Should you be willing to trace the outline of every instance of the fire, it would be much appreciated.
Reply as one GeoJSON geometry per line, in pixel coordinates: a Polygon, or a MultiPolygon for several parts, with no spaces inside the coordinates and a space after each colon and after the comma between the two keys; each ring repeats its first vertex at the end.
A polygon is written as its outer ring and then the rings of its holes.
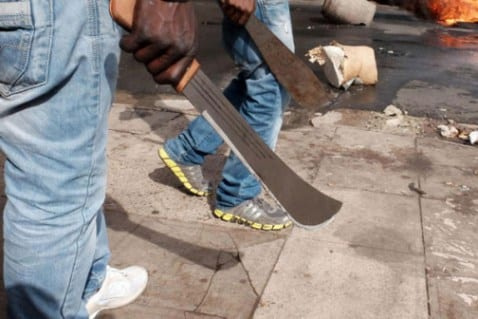
{"type": "Polygon", "coordinates": [[[428,0],[428,9],[434,18],[440,23],[446,25],[452,25],[461,22],[478,22],[478,0],[428,0]]]}
{"type": "Polygon", "coordinates": [[[478,36],[471,35],[467,35],[455,36],[447,34],[439,34],[437,38],[440,44],[441,45],[446,47],[466,49],[467,48],[476,48],[476,44],[478,40],[478,36]]]}

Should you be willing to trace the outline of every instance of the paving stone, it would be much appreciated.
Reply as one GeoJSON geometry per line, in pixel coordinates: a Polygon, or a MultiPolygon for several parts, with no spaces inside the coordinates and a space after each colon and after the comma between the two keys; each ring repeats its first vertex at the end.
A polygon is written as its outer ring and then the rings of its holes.
{"type": "Polygon", "coordinates": [[[276,151],[280,158],[300,176],[306,180],[310,181],[314,178],[323,156],[323,151],[329,147],[331,139],[335,133],[336,127],[328,125],[325,125],[315,129],[299,129],[282,132],[278,140],[276,151]]]}
{"type": "Polygon", "coordinates": [[[451,205],[466,202],[478,198],[478,170],[471,168],[463,167],[439,166],[433,165],[431,167],[432,173],[425,174],[420,177],[420,188],[427,193],[423,196],[426,198],[430,198],[447,200],[451,205]]]}
{"type": "MultiPolygon", "coordinates": [[[[280,252],[286,239],[274,239],[264,243],[260,243],[250,246],[240,246],[239,253],[240,251],[241,261],[248,277],[251,286],[256,294],[260,295],[264,289],[269,278],[268,276],[263,275],[271,272],[280,256],[280,252]]],[[[256,233],[249,233],[248,237],[256,237],[256,233]]]]}
{"type": "Polygon", "coordinates": [[[403,162],[393,159],[385,164],[380,161],[371,160],[364,158],[337,154],[325,156],[320,163],[320,170],[315,182],[316,185],[326,185],[330,187],[349,188],[374,192],[379,192],[409,196],[417,196],[409,188],[410,183],[418,184],[418,177],[416,171],[407,167],[403,162]]]}
{"type": "Polygon", "coordinates": [[[188,318],[185,311],[171,308],[163,307],[150,307],[146,304],[133,303],[125,307],[101,312],[95,319],[129,319],[127,318],[156,319],[160,318],[163,319],[179,319],[188,318]]]}
{"type": "Polygon", "coordinates": [[[153,130],[153,131],[163,127],[168,127],[168,122],[179,116],[174,112],[164,112],[147,106],[143,107],[133,107],[129,104],[124,104],[114,103],[110,113],[109,129],[111,130],[126,131],[132,134],[146,134],[153,130]]]}
{"type": "Polygon", "coordinates": [[[471,168],[478,169],[478,149],[476,146],[457,144],[459,143],[450,142],[442,139],[425,137],[423,138],[418,138],[417,141],[418,151],[423,153],[434,165],[441,166],[450,166],[462,168],[471,168]]]}
{"type": "Polygon", "coordinates": [[[428,281],[430,298],[430,311],[431,313],[430,318],[449,318],[470,319],[474,319],[478,318],[478,276],[473,277],[437,277],[429,277],[428,281]]]}
{"type": "Polygon", "coordinates": [[[158,100],[154,102],[155,106],[156,106],[169,111],[183,114],[187,114],[195,116],[199,115],[198,111],[196,110],[191,102],[185,98],[163,98],[158,100]]]}
{"type": "Polygon", "coordinates": [[[354,245],[360,249],[364,248],[364,253],[368,252],[368,248],[380,249],[409,254],[421,255],[423,251],[418,200],[416,198],[356,190],[342,190],[330,188],[323,188],[324,193],[343,202],[343,206],[330,224],[316,230],[307,230],[295,227],[293,232],[295,236],[324,241],[354,245]]]}
{"type": "Polygon", "coordinates": [[[253,311],[259,297],[257,293],[253,288],[247,273],[243,267],[239,264],[235,264],[235,266],[224,269],[215,273],[211,280],[209,289],[201,304],[197,309],[201,312],[216,315],[227,318],[249,318],[253,311]]]}
{"type": "Polygon", "coordinates": [[[192,311],[201,303],[203,296],[208,290],[209,282],[219,266],[219,261],[221,254],[237,254],[233,245],[228,239],[228,235],[220,232],[210,232],[217,238],[223,237],[223,247],[218,249],[203,246],[199,239],[201,235],[201,227],[184,224],[165,224],[150,218],[134,231],[123,244],[116,247],[112,252],[114,265],[125,266],[131,263],[137,263],[147,268],[150,278],[147,290],[138,300],[138,304],[142,304],[149,307],[171,308],[192,311]]]}
{"type": "Polygon", "coordinates": [[[162,220],[145,216],[125,238],[112,249],[113,265],[120,267],[135,263],[145,266],[149,270],[150,278],[147,290],[135,304],[151,309],[170,309],[197,314],[230,318],[247,318],[246,314],[252,312],[258,299],[258,291],[262,291],[276,262],[284,241],[281,236],[250,230],[215,227],[198,223],[194,224],[162,220]],[[243,243],[240,238],[248,238],[243,243]]]}
{"type": "Polygon", "coordinates": [[[386,133],[359,129],[347,126],[339,126],[329,147],[328,151],[333,154],[339,153],[347,156],[364,158],[377,161],[386,164],[392,159],[399,159],[409,154],[413,154],[415,149],[414,137],[407,135],[388,134],[386,133]]]}
{"type": "Polygon", "coordinates": [[[448,205],[442,200],[435,200],[423,199],[422,204],[427,273],[430,297],[432,318],[478,318],[478,248],[476,244],[478,240],[476,229],[478,222],[478,200],[468,207],[467,211],[461,211],[448,205]]]}
{"type": "Polygon", "coordinates": [[[186,312],[185,315],[185,319],[225,319],[227,318],[217,316],[213,316],[204,314],[200,314],[196,313],[186,312]]]}
{"type": "Polygon", "coordinates": [[[113,140],[121,140],[125,147],[116,148],[112,144],[108,151],[109,160],[108,191],[110,201],[121,207],[123,211],[133,214],[138,214],[148,216],[152,215],[163,218],[187,220],[191,222],[213,220],[208,199],[190,195],[172,173],[160,160],[157,155],[158,144],[146,141],[141,136],[112,131],[110,135],[113,140]]]}
{"type": "Polygon", "coordinates": [[[269,318],[279,319],[284,318],[325,318],[356,319],[391,318],[428,319],[426,285],[423,274],[424,270],[423,260],[421,256],[378,249],[363,248],[358,252],[355,247],[300,237],[293,234],[287,243],[254,315],[254,319],[269,318]]]}
{"type": "Polygon", "coordinates": [[[108,237],[111,250],[112,249],[119,245],[122,241],[126,239],[130,233],[131,233],[140,226],[142,222],[146,217],[142,215],[129,214],[115,201],[108,195],[107,195],[104,206],[104,211],[106,222],[108,229],[108,237]]]}

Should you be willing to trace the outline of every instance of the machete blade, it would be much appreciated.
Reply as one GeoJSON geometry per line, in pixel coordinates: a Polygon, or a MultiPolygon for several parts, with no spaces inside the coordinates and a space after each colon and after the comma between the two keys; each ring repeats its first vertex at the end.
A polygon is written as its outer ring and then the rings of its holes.
{"type": "Polygon", "coordinates": [[[184,88],[183,93],[201,113],[241,160],[261,181],[288,213],[291,219],[299,226],[313,228],[331,219],[341,208],[342,203],[317,190],[298,175],[277,156],[262,140],[221,92],[203,72],[199,69],[184,88]]]}
{"type": "Polygon", "coordinates": [[[317,111],[328,105],[331,99],[325,87],[310,68],[297,56],[291,51],[260,21],[255,16],[251,16],[245,26],[248,32],[271,71],[275,75],[277,79],[286,89],[295,101],[304,107],[317,111]]]}

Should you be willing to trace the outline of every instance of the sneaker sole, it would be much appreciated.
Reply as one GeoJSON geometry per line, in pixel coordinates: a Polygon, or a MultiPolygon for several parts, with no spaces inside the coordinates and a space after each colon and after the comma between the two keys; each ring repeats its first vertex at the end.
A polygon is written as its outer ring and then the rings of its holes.
{"type": "Polygon", "coordinates": [[[201,191],[193,187],[192,185],[187,178],[182,170],[174,160],[172,160],[164,149],[165,148],[160,148],[158,151],[158,155],[163,162],[173,173],[179,180],[186,189],[191,193],[198,196],[206,196],[210,194],[207,192],[201,191]]]}
{"type": "Polygon", "coordinates": [[[123,301],[120,305],[116,305],[108,306],[106,305],[102,306],[100,305],[96,311],[88,316],[88,319],[95,319],[99,313],[106,310],[110,310],[124,307],[130,304],[136,300],[145,290],[146,289],[149,278],[149,276],[146,271],[145,277],[146,275],[145,281],[143,287],[134,294],[132,295],[127,299],[123,301]]]}
{"type": "Polygon", "coordinates": [[[144,291],[146,289],[146,285],[142,290],[137,293],[127,300],[124,305],[120,306],[104,307],[102,307],[99,309],[94,313],[90,315],[89,314],[89,319],[95,319],[100,312],[107,310],[111,310],[123,307],[128,305],[135,301],[144,291]]]}
{"type": "Polygon", "coordinates": [[[251,221],[237,215],[226,213],[216,208],[213,213],[216,217],[224,221],[247,225],[252,228],[257,230],[270,231],[276,231],[284,229],[292,225],[292,221],[285,224],[263,224],[251,221]]]}

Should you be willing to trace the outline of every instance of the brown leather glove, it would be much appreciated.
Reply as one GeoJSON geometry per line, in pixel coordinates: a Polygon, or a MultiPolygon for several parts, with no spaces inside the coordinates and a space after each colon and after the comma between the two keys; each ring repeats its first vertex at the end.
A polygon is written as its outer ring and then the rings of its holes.
{"type": "Polygon", "coordinates": [[[250,16],[254,12],[255,8],[255,0],[220,0],[220,4],[223,11],[226,16],[233,22],[239,25],[245,25],[247,22],[250,16]]]}
{"type": "Polygon", "coordinates": [[[133,53],[136,60],[145,64],[147,69],[152,75],[155,81],[160,84],[169,84],[176,85],[179,81],[192,61],[197,51],[198,43],[197,21],[192,4],[184,1],[142,0],[137,0],[135,7],[133,26],[130,34],[123,36],[120,42],[121,48],[127,52],[133,53]]]}

